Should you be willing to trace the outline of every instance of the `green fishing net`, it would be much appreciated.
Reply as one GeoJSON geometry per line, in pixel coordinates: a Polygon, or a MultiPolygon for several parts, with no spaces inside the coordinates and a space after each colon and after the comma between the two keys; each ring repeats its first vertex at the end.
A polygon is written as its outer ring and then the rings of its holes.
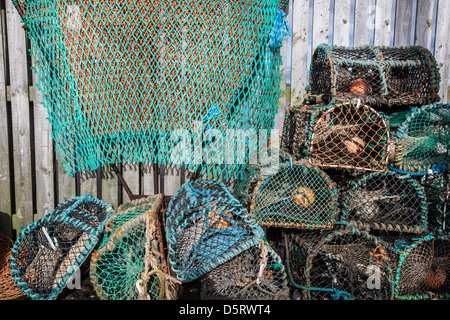
{"type": "Polygon", "coordinates": [[[256,132],[267,141],[278,109],[282,39],[290,31],[285,21],[285,0],[176,1],[162,0],[73,0],[69,1],[29,0],[19,6],[32,45],[31,49],[44,98],[44,105],[48,111],[57,153],[62,156],[64,169],[70,174],[85,170],[94,170],[108,163],[121,162],[147,162],[151,163],[185,165],[193,171],[200,170],[215,177],[225,177],[239,174],[248,160],[245,143],[245,134],[249,131],[256,132]]]}
{"type": "Polygon", "coordinates": [[[161,220],[161,211],[164,199],[162,193],[126,203],[120,206],[113,217],[107,222],[105,237],[97,251],[93,253],[90,264],[90,278],[97,295],[103,300],[147,300],[176,299],[178,289],[178,281],[170,276],[165,254],[161,220]]]}

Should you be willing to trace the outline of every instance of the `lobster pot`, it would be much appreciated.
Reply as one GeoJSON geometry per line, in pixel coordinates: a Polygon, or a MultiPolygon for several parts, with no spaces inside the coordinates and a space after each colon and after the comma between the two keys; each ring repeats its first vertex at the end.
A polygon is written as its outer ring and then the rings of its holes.
{"type": "Polygon", "coordinates": [[[434,103],[440,100],[438,93],[439,92],[440,76],[436,61],[430,51],[422,47],[417,46],[397,47],[370,46],[354,47],[330,46],[326,44],[321,44],[316,49],[312,58],[307,100],[315,101],[320,100],[328,104],[331,100],[350,101],[356,98],[367,104],[375,107],[388,106],[397,106],[420,105],[434,103]]]}
{"type": "Polygon", "coordinates": [[[108,221],[106,228],[107,234],[107,240],[102,243],[97,251],[92,254],[90,265],[90,278],[97,295],[103,300],[149,300],[176,299],[179,281],[174,281],[169,273],[164,247],[160,215],[165,195],[158,194],[126,203],[120,206],[113,217],[108,221]]]}
{"type": "Polygon", "coordinates": [[[10,237],[4,234],[0,233],[0,300],[10,300],[18,298],[24,295],[22,291],[15,283],[11,273],[10,260],[12,250],[14,243],[10,237]]]}
{"type": "MultiPolygon", "coordinates": [[[[59,0],[24,0],[24,22],[32,44],[31,53],[36,63],[45,105],[48,111],[58,154],[62,156],[64,168],[69,173],[92,170],[115,161],[167,164],[184,164],[195,171],[194,156],[182,154],[188,148],[179,141],[181,135],[199,135],[201,148],[210,142],[210,138],[200,136],[204,129],[214,129],[224,136],[227,129],[271,129],[278,109],[281,55],[280,51],[283,34],[286,0],[237,1],[233,0],[225,2],[208,0],[177,1],[157,0],[142,1],[126,0],[82,1],[70,2],[59,0]]],[[[201,165],[207,172],[220,177],[233,174],[243,166],[230,162],[218,171],[214,166],[201,165]]],[[[227,143],[220,143],[217,147],[224,152],[228,150],[227,143]]]]}
{"type": "Polygon", "coordinates": [[[450,299],[450,240],[448,236],[432,235],[427,235],[419,239],[415,239],[405,244],[400,252],[397,256],[398,260],[395,273],[395,299],[404,300],[450,299]]]}
{"type": "Polygon", "coordinates": [[[311,106],[305,106],[293,109],[288,116],[304,120],[297,120],[294,126],[285,130],[283,141],[288,147],[287,152],[293,154],[295,158],[305,158],[313,164],[323,167],[336,168],[359,169],[369,171],[385,171],[388,159],[388,151],[389,131],[384,118],[371,107],[357,103],[346,102],[346,103],[329,104],[326,108],[311,106]],[[296,134],[291,134],[293,129],[296,134]]]}
{"type": "Polygon", "coordinates": [[[392,271],[389,266],[389,257],[387,252],[373,235],[355,228],[348,226],[345,228],[341,228],[324,232],[292,234],[287,236],[286,247],[288,260],[287,267],[292,284],[296,291],[292,296],[297,299],[312,300],[387,300],[393,298],[392,271]]]}
{"type": "Polygon", "coordinates": [[[250,247],[257,245],[264,234],[262,229],[249,217],[246,210],[231,194],[222,182],[203,180],[195,180],[184,184],[173,196],[168,208],[166,222],[166,231],[168,246],[168,256],[172,270],[180,281],[188,282],[199,278],[213,269],[226,262],[250,247]]]}
{"type": "Polygon", "coordinates": [[[101,237],[105,224],[112,212],[112,207],[89,195],[81,197],[74,197],[60,204],[52,211],[23,230],[17,239],[12,250],[11,261],[11,271],[15,282],[29,298],[37,300],[48,300],[55,299],[61,291],[65,288],[66,284],[78,270],[91,253],[101,237]]]}
{"type": "Polygon", "coordinates": [[[415,180],[407,176],[390,171],[373,173],[368,175],[355,182],[347,197],[344,201],[340,220],[348,222],[361,229],[393,231],[421,234],[428,231],[428,207],[426,197],[422,186],[415,180]]]}
{"type": "Polygon", "coordinates": [[[450,182],[448,173],[443,174],[429,174],[421,176],[418,180],[423,187],[427,198],[428,208],[428,232],[449,234],[450,228],[450,182]]]}
{"type": "Polygon", "coordinates": [[[282,164],[276,174],[265,177],[261,177],[255,188],[251,204],[250,214],[260,225],[267,226],[306,229],[331,228],[333,225],[338,213],[338,193],[336,185],[331,180],[327,174],[318,167],[312,165],[305,161],[292,162],[292,166],[288,163],[282,164]]]}
{"type": "Polygon", "coordinates": [[[244,251],[230,260],[212,270],[201,278],[201,300],[223,299],[228,300],[285,300],[289,298],[289,292],[287,278],[280,256],[271,248],[267,242],[261,240],[259,244],[252,247],[244,251]]]}
{"type": "Polygon", "coordinates": [[[395,153],[391,165],[395,169],[415,174],[424,174],[431,170],[440,173],[447,171],[450,164],[450,105],[446,104],[432,104],[413,109],[396,131],[394,136],[395,146],[395,153]]]}

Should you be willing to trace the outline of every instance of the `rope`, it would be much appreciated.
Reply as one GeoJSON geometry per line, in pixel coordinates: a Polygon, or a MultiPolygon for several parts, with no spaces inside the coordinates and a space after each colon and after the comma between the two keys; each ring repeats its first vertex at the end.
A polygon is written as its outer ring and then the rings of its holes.
{"type": "Polygon", "coordinates": [[[448,167],[444,161],[440,162],[432,165],[432,166],[428,171],[422,172],[413,172],[401,170],[393,167],[389,165],[387,166],[390,170],[403,174],[407,174],[415,176],[421,176],[429,174],[440,174],[444,173],[448,171],[448,167]]]}

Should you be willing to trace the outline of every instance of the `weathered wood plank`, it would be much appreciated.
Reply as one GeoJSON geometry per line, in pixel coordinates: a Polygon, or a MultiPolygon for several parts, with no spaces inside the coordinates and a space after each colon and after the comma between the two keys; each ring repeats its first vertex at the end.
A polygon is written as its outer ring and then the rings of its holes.
{"type": "Polygon", "coordinates": [[[357,47],[360,46],[369,45],[371,37],[371,31],[370,27],[372,22],[371,17],[373,7],[372,6],[372,0],[357,0],[355,4],[354,23],[354,27],[353,46],[357,47]]]}
{"type": "Polygon", "coordinates": [[[80,173],[80,195],[83,196],[87,194],[90,194],[95,197],[98,197],[97,178],[97,172],[95,171],[83,171],[81,172],[80,173]]]}
{"type": "Polygon", "coordinates": [[[110,204],[115,208],[117,208],[119,203],[118,194],[118,179],[116,174],[111,170],[110,166],[106,166],[101,169],[101,198],[105,203],[110,204]]]}
{"type": "MultiPolygon", "coordinates": [[[[135,163],[123,163],[122,166],[122,175],[132,193],[136,195],[140,193],[140,177],[139,164],[135,163]]],[[[123,202],[127,202],[131,201],[131,200],[128,195],[125,191],[123,187],[122,186],[123,202]]]]}
{"type": "Polygon", "coordinates": [[[440,69],[441,79],[441,88],[439,94],[441,98],[441,102],[446,103],[448,98],[447,92],[448,84],[449,73],[450,55],[450,46],[449,42],[450,26],[449,11],[450,13],[450,1],[446,0],[439,0],[438,7],[437,18],[436,38],[434,55],[438,65],[440,69]]]}
{"type": "Polygon", "coordinates": [[[375,15],[374,45],[383,46],[389,46],[391,39],[392,17],[392,0],[376,0],[375,15]]]}
{"type": "Polygon", "coordinates": [[[417,14],[415,36],[415,44],[429,49],[431,48],[431,42],[433,31],[433,18],[434,4],[434,0],[417,0],[417,14]]]}
{"type": "Polygon", "coordinates": [[[329,35],[329,29],[330,7],[330,0],[315,0],[314,3],[313,31],[312,46],[313,52],[319,44],[328,43],[329,35]]]}
{"type": "Polygon", "coordinates": [[[13,138],[14,174],[14,192],[16,204],[15,211],[17,224],[14,229],[25,227],[33,222],[33,209],[32,170],[30,140],[30,110],[28,94],[28,79],[27,52],[25,31],[22,27],[21,19],[14,6],[10,0],[6,0],[6,7],[7,30],[8,44],[8,51],[10,70],[11,102],[11,107],[13,138]]]}
{"type": "Polygon", "coordinates": [[[4,11],[2,11],[2,15],[0,17],[0,159],[1,157],[0,166],[0,194],[3,196],[0,196],[0,232],[11,237],[12,233],[11,214],[12,214],[11,201],[10,178],[9,148],[8,141],[9,136],[8,129],[8,113],[7,106],[5,70],[6,62],[4,48],[5,34],[4,21],[5,23],[4,11]]]}
{"type": "Polygon", "coordinates": [[[63,166],[63,160],[58,154],[56,157],[57,163],[58,177],[57,175],[58,183],[58,203],[64,202],[66,200],[75,196],[76,196],[76,184],[75,175],[69,176],[67,172],[63,166]]]}
{"type": "Polygon", "coordinates": [[[397,0],[396,13],[395,33],[394,38],[394,46],[406,46],[410,45],[411,34],[412,30],[412,19],[413,5],[413,1],[409,0],[397,0]]]}
{"type": "Polygon", "coordinates": [[[308,36],[309,14],[309,1],[303,0],[295,0],[293,3],[293,8],[292,39],[292,55],[291,62],[292,60],[291,73],[291,90],[290,105],[300,105],[303,101],[303,97],[306,91],[306,87],[308,83],[308,36]]]}
{"type": "Polygon", "coordinates": [[[333,37],[333,45],[344,46],[349,46],[350,42],[350,16],[351,0],[339,0],[335,2],[334,18],[333,37]]]}

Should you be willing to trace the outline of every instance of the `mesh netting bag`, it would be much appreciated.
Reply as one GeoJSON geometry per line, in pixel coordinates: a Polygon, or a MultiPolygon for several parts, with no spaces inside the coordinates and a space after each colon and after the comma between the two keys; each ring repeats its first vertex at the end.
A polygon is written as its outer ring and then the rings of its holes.
{"type": "Polygon", "coordinates": [[[427,198],[428,206],[428,228],[430,233],[440,233],[449,234],[450,230],[450,178],[448,174],[428,174],[423,176],[418,180],[423,187],[427,198]]]}
{"type": "Polygon", "coordinates": [[[232,300],[285,300],[289,298],[289,291],[286,272],[281,258],[270,246],[265,240],[261,240],[259,244],[251,247],[223,264],[213,269],[201,278],[201,299],[206,300],[221,299],[232,300]]]}
{"type": "Polygon", "coordinates": [[[164,199],[163,193],[135,200],[121,205],[107,223],[105,240],[101,244],[98,250],[92,254],[90,265],[90,278],[97,295],[103,300],[160,300],[164,299],[171,300],[176,299],[179,285],[179,281],[175,279],[169,274],[169,270],[164,249],[163,228],[161,213],[164,199]]]}
{"type": "Polygon", "coordinates": [[[430,51],[422,47],[416,46],[398,47],[370,46],[354,47],[332,46],[321,44],[316,49],[312,58],[308,92],[306,99],[313,102],[321,101],[327,103],[333,100],[348,101],[356,98],[371,106],[389,106],[422,105],[440,101],[439,93],[440,76],[436,61],[430,51]]]}
{"type": "Polygon", "coordinates": [[[257,244],[264,235],[263,231],[251,218],[243,207],[222,182],[203,180],[196,180],[184,184],[173,196],[168,207],[166,221],[166,231],[168,247],[168,256],[171,267],[178,280],[185,282],[196,280],[216,267],[226,262],[245,250],[257,244]]]}
{"type": "Polygon", "coordinates": [[[250,214],[260,225],[278,227],[306,229],[331,228],[333,225],[338,213],[338,191],[335,184],[326,173],[316,166],[314,166],[305,161],[296,161],[291,164],[287,163],[281,164],[277,173],[266,177],[261,177],[254,188],[250,209],[250,214]]]}
{"type": "Polygon", "coordinates": [[[90,195],[79,197],[73,197],[62,203],[42,218],[23,229],[16,241],[12,250],[11,261],[12,274],[16,283],[28,297],[37,300],[49,300],[56,299],[59,293],[65,288],[67,283],[76,273],[94,249],[99,241],[107,221],[113,211],[111,206],[90,195]]]}
{"type": "Polygon", "coordinates": [[[450,279],[447,277],[450,272],[450,240],[448,235],[443,235],[429,234],[419,238],[411,238],[399,237],[394,241],[385,241],[391,246],[386,246],[392,255],[396,260],[390,259],[396,263],[395,271],[394,284],[395,299],[406,300],[450,299],[450,279]]]}
{"type": "Polygon", "coordinates": [[[417,108],[413,108],[396,130],[394,135],[395,147],[394,157],[390,164],[392,169],[405,173],[409,173],[413,175],[420,175],[429,173],[430,171],[440,173],[448,171],[450,164],[450,105],[446,104],[431,104],[417,108]]]}
{"type": "Polygon", "coordinates": [[[292,154],[295,158],[307,158],[311,163],[324,167],[359,169],[370,171],[383,171],[387,169],[389,138],[389,130],[384,117],[372,108],[359,102],[332,103],[328,105],[306,105],[295,107],[291,107],[285,119],[281,148],[288,153],[292,154]]]}
{"type": "Polygon", "coordinates": [[[22,291],[15,283],[11,273],[10,260],[12,250],[14,243],[10,237],[5,234],[0,233],[0,300],[10,300],[18,298],[24,295],[22,291]]]}
{"type": "Polygon", "coordinates": [[[348,222],[361,229],[374,230],[382,230],[403,232],[420,233],[428,232],[428,206],[426,196],[423,187],[415,180],[406,175],[402,175],[389,171],[385,172],[378,172],[367,175],[355,182],[344,201],[340,220],[348,222]]]}
{"type": "Polygon", "coordinates": [[[23,17],[32,45],[31,53],[34,60],[50,121],[53,127],[52,136],[56,143],[56,150],[63,160],[63,166],[69,174],[85,170],[93,170],[112,162],[147,162],[161,164],[185,164],[191,171],[197,171],[199,166],[208,174],[218,177],[233,176],[244,168],[248,155],[241,159],[245,146],[237,145],[230,147],[227,132],[271,129],[278,109],[282,38],[289,30],[285,21],[286,0],[216,1],[123,0],[75,1],[31,0],[17,6],[23,17]],[[225,151],[230,156],[226,159],[219,159],[225,151]]]}
{"type": "Polygon", "coordinates": [[[338,228],[334,230],[316,231],[303,230],[299,233],[291,232],[285,234],[286,266],[290,281],[294,289],[293,299],[310,300],[387,300],[393,299],[393,272],[389,265],[390,261],[387,251],[373,235],[350,226],[343,228],[338,228]]]}

